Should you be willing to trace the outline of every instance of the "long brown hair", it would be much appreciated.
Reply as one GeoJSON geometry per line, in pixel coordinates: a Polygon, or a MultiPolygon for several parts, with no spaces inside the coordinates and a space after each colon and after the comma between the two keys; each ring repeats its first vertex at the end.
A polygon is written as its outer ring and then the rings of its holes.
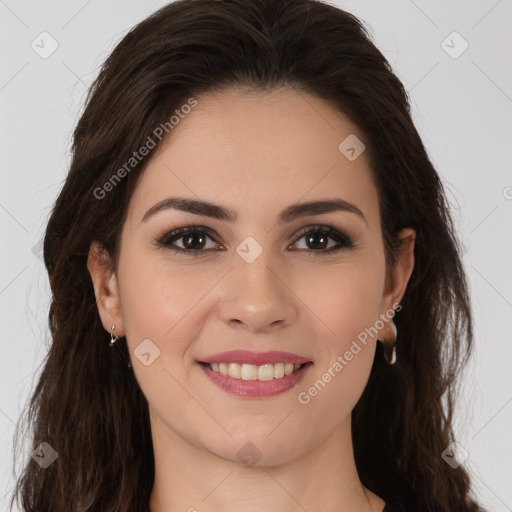
{"type": "Polygon", "coordinates": [[[415,511],[475,511],[479,508],[470,496],[470,480],[462,466],[453,469],[440,455],[454,439],[452,427],[456,383],[472,349],[472,320],[466,279],[445,192],[412,120],[407,92],[371,39],[368,30],[356,17],[338,8],[312,0],[180,0],[166,5],[131,30],[108,57],[88,94],[85,109],[74,131],[71,168],[48,221],[44,244],[44,260],[53,293],[49,316],[52,342],[35,390],[25,410],[33,449],[46,441],[59,455],[46,470],[30,459],[17,482],[10,508],[16,498],[26,512],[147,512],[154,476],[154,461],[147,402],[130,367],[124,338],[111,349],[101,323],[86,262],[91,241],[98,240],[117,262],[120,235],[129,199],[152,152],[121,174],[119,170],[162,124],[172,138],[169,118],[191,98],[228,88],[261,92],[289,87],[328,101],[362,130],[379,196],[382,232],[388,271],[396,261],[397,233],[406,226],[416,230],[415,266],[395,321],[399,332],[396,366],[386,365],[379,345],[369,382],[353,413],[353,439],[357,469],[362,483],[389,503],[400,502],[415,511]],[[116,173],[123,178],[104,186],[116,173]]]}

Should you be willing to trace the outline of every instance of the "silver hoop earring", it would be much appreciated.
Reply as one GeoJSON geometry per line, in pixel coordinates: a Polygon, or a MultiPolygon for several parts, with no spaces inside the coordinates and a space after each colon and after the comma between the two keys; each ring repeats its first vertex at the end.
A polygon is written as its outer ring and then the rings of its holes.
{"type": "Polygon", "coordinates": [[[396,349],[397,329],[395,323],[390,319],[390,326],[393,332],[394,338],[392,341],[383,340],[379,340],[383,346],[384,356],[387,363],[391,365],[395,364],[396,360],[396,349]]]}
{"type": "Polygon", "coordinates": [[[112,325],[111,330],[111,335],[110,346],[113,346],[115,343],[119,338],[118,336],[114,335],[114,333],[115,325],[112,325]]]}

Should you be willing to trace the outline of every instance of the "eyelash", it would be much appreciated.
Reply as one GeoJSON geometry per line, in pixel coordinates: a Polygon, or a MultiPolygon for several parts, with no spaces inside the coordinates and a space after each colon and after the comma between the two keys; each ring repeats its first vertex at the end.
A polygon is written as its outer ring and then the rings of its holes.
{"type": "MultiPolygon", "coordinates": [[[[154,241],[155,245],[160,248],[167,248],[173,251],[174,254],[199,256],[199,254],[208,252],[210,250],[199,250],[176,248],[171,243],[190,234],[206,234],[215,242],[220,244],[215,238],[216,236],[213,231],[206,227],[194,224],[186,227],[178,228],[166,233],[154,241]]],[[[324,255],[333,253],[343,249],[353,249],[355,245],[351,237],[341,233],[329,225],[316,225],[309,226],[297,234],[292,244],[293,246],[306,235],[314,233],[319,233],[328,237],[336,241],[339,245],[324,250],[300,249],[297,251],[304,252],[313,253],[313,256],[324,255]]]]}

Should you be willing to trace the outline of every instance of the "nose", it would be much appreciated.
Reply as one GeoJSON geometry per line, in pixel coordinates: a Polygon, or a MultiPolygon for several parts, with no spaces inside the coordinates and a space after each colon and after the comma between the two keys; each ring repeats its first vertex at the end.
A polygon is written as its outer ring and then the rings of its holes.
{"type": "Polygon", "coordinates": [[[265,256],[265,250],[253,263],[247,263],[243,259],[235,257],[233,270],[229,274],[229,281],[226,286],[225,293],[220,309],[221,320],[232,327],[258,333],[272,332],[293,323],[296,317],[296,303],[298,299],[294,294],[283,272],[271,268],[270,262],[265,256]]]}

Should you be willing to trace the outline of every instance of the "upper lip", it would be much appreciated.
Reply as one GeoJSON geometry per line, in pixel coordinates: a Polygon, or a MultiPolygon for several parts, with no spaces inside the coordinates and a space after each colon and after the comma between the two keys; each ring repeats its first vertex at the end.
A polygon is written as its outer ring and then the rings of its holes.
{"type": "Polygon", "coordinates": [[[226,363],[250,364],[259,366],[264,364],[285,363],[301,364],[310,362],[310,360],[296,354],[280,351],[257,352],[241,349],[237,349],[218,353],[212,355],[204,358],[199,362],[212,363],[226,363]]]}

